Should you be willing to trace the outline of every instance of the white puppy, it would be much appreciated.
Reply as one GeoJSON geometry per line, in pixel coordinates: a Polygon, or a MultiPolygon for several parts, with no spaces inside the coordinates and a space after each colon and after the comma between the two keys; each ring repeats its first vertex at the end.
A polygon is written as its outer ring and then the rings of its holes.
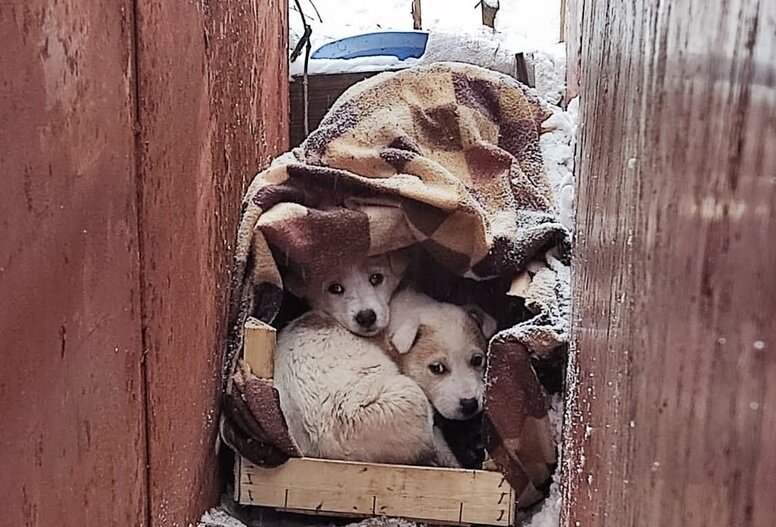
{"type": "Polygon", "coordinates": [[[279,335],[275,363],[275,386],[279,393],[281,406],[292,436],[303,455],[323,458],[386,463],[458,466],[457,461],[433,422],[433,409],[421,388],[408,377],[402,375],[390,356],[383,337],[366,338],[355,335],[326,314],[318,311],[311,311],[289,324],[279,335]]]}
{"type": "Polygon", "coordinates": [[[326,274],[302,277],[299,272],[291,273],[287,278],[287,288],[297,296],[305,298],[313,310],[326,313],[331,316],[351,332],[364,336],[373,336],[384,330],[390,319],[389,301],[401,281],[408,264],[408,256],[400,251],[388,254],[370,257],[332,271],[326,274]]]}
{"type": "Polygon", "coordinates": [[[455,420],[464,420],[472,417],[482,410],[484,391],[484,375],[487,341],[496,331],[496,321],[476,306],[461,307],[436,301],[427,296],[408,290],[397,292],[391,303],[391,321],[390,338],[401,371],[412,379],[421,387],[436,410],[445,418],[455,420]]]}

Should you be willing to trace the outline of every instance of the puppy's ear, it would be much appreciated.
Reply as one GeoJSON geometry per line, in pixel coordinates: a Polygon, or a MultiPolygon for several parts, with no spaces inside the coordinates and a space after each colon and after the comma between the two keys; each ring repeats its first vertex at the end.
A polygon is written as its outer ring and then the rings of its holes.
{"type": "Polygon", "coordinates": [[[406,272],[411,260],[411,255],[409,251],[404,249],[387,253],[389,267],[396,277],[401,278],[406,272]]]}
{"type": "Polygon", "coordinates": [[[406,316],[401,320],[391,329],[390,340],[393,346],[399,354],[403,354],[407,353],[415,342],[419,331],[419,320],[414,316],[406,316]]]}
{"type": "Polygon", "coordinates": [[[298,298],[302,299],[306,297],[307,289],[306,281],[304,278],[304,272],[300,269],[290,265],[284,277],[284,288],[293,295],[298,298]]]}
{"type": "Polygon", "coordinates": [[[497,324],[496,320],[479,307],[474,305],[469,305],[465,307],[468,316],[473,318],[480,328],[485,338],[489,340],[497,331],[497,324]]]}

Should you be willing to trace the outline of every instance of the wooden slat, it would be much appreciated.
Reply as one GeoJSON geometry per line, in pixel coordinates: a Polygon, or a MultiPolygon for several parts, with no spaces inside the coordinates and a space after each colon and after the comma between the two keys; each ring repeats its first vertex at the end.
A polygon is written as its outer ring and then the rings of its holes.
{"type": "Polygon", "coordinates": [[[421,0],[412,0],[411,14],[413,19],[413,29],[418,30],[422,30],[422,11],[421,0]]]}
{"type": "Polygon", "coordinates": [[[480,3],[482,24],[487,27],[494,28],[495,23],[495,19],[497,15],[499,8],[499,3],[497,2],[495,7],[491,6],[489,2],[481,1],[480,3]]]}
{"type": "Polygon", "coordinates": [[[274,372],[274,356],[276,348],[276,331],[273,327],[254,318],[249,318],[245,324],[244,341],[244,359],[250,367],[254,375],[261,378],[272,379],[274,372]]]}
{"type": "Polygon", "coordinates": [[[470,523],[493,525],[512,525],[515,497],[513,491],[501,474],[483,471],[390,465],[324,460],[303,458],[290,460],[279,467],[268,469],[255,467],[245,460],[241,461],[237,499],[239,503],[322,513],[329,512],[362,515],[394,516],[449,524],[470,523]]]}
{"type": "Polygon", "coordinates": [[[185,525],[197,522],[203,510],[217,502],[221,487],[217,471],[218,463],[215,451],[220,390],[220,358],[226,326],[225,309],[240,200],[253,175],[287,146],[287,1],[281,0],[174,2],[163,0],[137,0],[139,95],[141,194],[141,220],[144,322],[149,410],[151,512],[155,527],[185,525]]]}
{"type": "Polygon", "coordinates": [[[0,494],[3,498],[0,526],[147,525],[145,437],[142,386],[143,349],[141,340],[135,157],[132,21],[133,2],[125,0],[110,2],[83,2],[75,0],[0,0],[0,357],[0,494]]]}
{"type": "Polygon", "coordinates": [[[563,0],[562,7],[564,15],[562,18],[562,24],[563,40],[565,43],[567,57],[566,70],[566,88],[564,98],[566,103],[575,97],[579,95],[580,72],[581,38],[581,25],[583,12],[582,7],[583,0],[563,0]]]}
{"type": "Polygon", "coordinates": [[[567,495],[563,526],[595,526],[772,527],[776,524],[776,157],[776,30],[776,2],[751,0],[659,2],[603,2],[585,0],[582,39],[582,73],[577,190],[578,200],[574,266],[573,351],[570,370],[577,373],[567,405],[567,441],[563,449],[567,495]]]}
{"type": "Polygon", "coordinates": [[[535,87],[535,78],[534,57],[533,53],[528,53],[520,52],[515,55],[515,72],[514,77],[524,84],[530,87],[535,87]]]}
{"type": "MultiPolygon", "coordinates": [[[[309,75],[308,80],[309,107],[308,112],[310,131],[315,130],[327,111],[341,94],[351,86],[356,83],[379,73],[375,72],[317,75],[309,75]]],[[[290,84],[290,143],[292,147],[299,145],[305,139],[304,128],[304,97],[301,77],[295,77],[290,84]]]]}
{"type": "Polygon", "coordinates": [[[568,6],[567,4],[568,0],[560,0],[560,19],[559,38],[559,42],[565,42],[566,30],[566,26],[568,11],[568,6]]]}

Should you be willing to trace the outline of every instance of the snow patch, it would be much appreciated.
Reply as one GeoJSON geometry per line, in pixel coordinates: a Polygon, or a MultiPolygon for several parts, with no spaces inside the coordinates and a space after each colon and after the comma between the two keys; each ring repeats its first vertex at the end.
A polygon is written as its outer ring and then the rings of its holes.
{"type": "MultiPolygon", "coordinates": [[[[560,0],[537,2],[533,0],[501,0],[493,29],[482,25],[479,7],[475,8],[473,3],[444,0],[424,0],[422,6],[423,30],[430,32],[424,55],[418,59],[413,58],[402,60],[392,56],[362,57],[351,59],[309,59],[308,74],[327,74],[384,71],[443,61],[455,61],[473,64],[513,75],[516,54],[521,52],[533,54],[537,90],[549,103],[558,104],[563,94],[565,79],[565,44],[559,44],[560,0]]],[[[412,31],[411,0],[386,0],[386,2],[345,4],[340,0],[313,0],[320,13],[320,21],[308,0],[302,0],[302,8],[312,31],[310,42],[313,51],[329,42],[354,35],[382,31],[412,31]]],[[[290,49],[294,48],[303,32],[300,16],[292,2],[289,15],[290,31],[290,49]]],[[[304,70],[304,53],[290,65],[290,75],[301,76],[304,70]]]]}

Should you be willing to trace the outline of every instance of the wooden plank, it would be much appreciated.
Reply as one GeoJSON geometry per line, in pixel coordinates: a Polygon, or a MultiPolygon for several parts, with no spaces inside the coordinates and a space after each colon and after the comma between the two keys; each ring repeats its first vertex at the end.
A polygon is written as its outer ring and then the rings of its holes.
{"type": "Polygon", "coordinates": [[[491,0],[489,1],[485,0],[481,0],[480,3],[482,24],[487,27],[494,28],[495,24],[495,19],[497,15],[498,11],[500,7],[499,0],[491,0]]]}
{"type": "Polygon", "coordinates": [[[562,7],[565,14],[562,18],[563,30],[563,40],[566,44],[566,88],[564,100],[567,104],[571,99],[579,95],[580,71],[580,59],[582,42],[581,39],[581,28],[583,13],[583,0],[564,0],[562,7]]]}
{"type": "MultiPolygon", "coordinates": [[[[365,72],[360,73],[317,75],[309,75],[308,80],[309,108],[308,113],[310,131],[316,129],[325,114],[338,97],[353,84],[382,72],[365,72]]],[[[290,143],[292,147],[298,145],[305,139],[304,128],[304,98],[301,77],[296,77],[290,84],[290,143]]]]}
{"type": "Polygon", "coordinates": [[[568,10],[568,0],[560,0],[560,21],[559,42],[565,42],[566,33],[566,29],[568,10]]]}
{"type": "Polygon", "coordinates": [[[151,511],[155,526],[195,524],[204,509],[216,503],[221,487],[217,472],[216,445],[220,384],[220,359],[224,334],[228,278],[241,197],[247,184],[269,159],[286,148],[288,79],[286,59],[287,5],[285,0],[238,0],[230,2],[171,2],[160,0],[137,0],[139,46],[138,50],[141,168],[143,175],[141,210],[144,327],[147,355],[150,453],[151,511]]]}
{"type": "Polygon", "coordinates": [[[571,394],[566,422],[570,423],[564,448],[566,496],[563,525],[649,526],[653,525],[771,527],[776,519],[776,283],[774,272],[776,253],[776,72],[774,65],[776,2],[737,0],[722,2],[588,2],[584,4],[580,154],[578,158],[573,347],[571,394]]]}
{"type": "Polygon", "coordinates": [[[276,340],[277,336],[276,331],[273,327],[257,319],[250,317],[246,322],[245,326],[243,351],[244,353],[244,359],[249,365],[254,375],[260,378],[272,379],[274,375],[274,358],[276,347],[276,340]]]}
{"type": "Polygon", "coordinates": [[[493,525],[511,525],[514,514],[515,495],[501,474],[486,471],[375,464],[302,458],[290,460],[281,466],[269,469],[256,467],[245,460],[241,460],[238,503],[260,505],[276,508],[321,513],[329,512],[359,515],[393,516],[451,524],[471,523],[493,525]]]}
{"type": "Polygon", "coordinates": [[[413,20],[413,29],[418,30],[422,30],[422,11],[421,0],[412,0],[411,13],[413,20]]]}
{"type": "Polygon", "coordinates": [[[528,53],[520,52],[515,55],[515,72],[514,77],[524,84],[530,87],[535,87],[535,78],[534,57],[534,53],[528,53]]]}
{"type": "Polygon", "coordinates": [[[3,359],[0,368],[0,493],[3,497],[0,525],[12,526],[146,525],[145,441],[142,400],[142,360],[133,114],[132,1],[82,2],[74,0],[0,1],[0,245],[0,353],[3,359]]]}

